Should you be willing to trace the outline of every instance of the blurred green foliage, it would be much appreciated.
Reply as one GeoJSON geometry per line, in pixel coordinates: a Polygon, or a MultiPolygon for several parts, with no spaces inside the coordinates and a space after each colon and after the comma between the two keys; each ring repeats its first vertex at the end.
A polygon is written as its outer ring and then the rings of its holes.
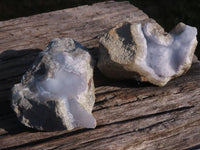
{"type": "MultiPolygon", "coordinates": [[[[200,0],[129,0],[129,2],[142,10],[152,18],[156,20],[160,25],[164,27],[166,31],[170,31],[178,22],[183,22],[190,25],[195,26],[197,27],[200,32],[200,0]]],[[[35,14],[68,8],[75,7],[88,4],[89,5],[93,3],[104,1],[107,1],[105,0],[18,0],[20,1],[14,0],[0,0],[0,20],[6,20],[19,17],[25,16],[29,16],[35,14]]],[[[199,57],[200,59],[200,46],[197,47],[196,53],[199,57]]],[[[198,41],[200,41],[200,35],[198,35],[198,41]]],[[[119,1],[121,0],[117,0],[115,1],[119,1]]]]}

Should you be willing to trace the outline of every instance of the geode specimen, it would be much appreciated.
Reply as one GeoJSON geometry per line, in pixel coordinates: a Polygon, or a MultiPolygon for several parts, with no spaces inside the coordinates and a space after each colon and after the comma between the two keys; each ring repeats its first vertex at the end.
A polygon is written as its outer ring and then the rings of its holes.
{"type": "Polygon", "coordinates": [[[163,28],[156,23],[150,23],[150,22],[142,24],[138,23],[132,23],[126,22],[118,25],[112,29],[107,33],[101,37],[100,42],[100,50],[98,63],[98,67],[103,74],[108,77],[113,78],[120,79],[133,78],[137,80],[143,81],[147,81],[159,86],[164,86],[169,80],[173,78],[181,75],[187,71],[191,67],[192,60],[197,43],[196,37],[197,33],[197,29],[193,27],[180,23],[168,34],[164,32],[163,28]]]}
{"type": "Polygon", "coordinates": [[[22,79],[21,83],[14,85],[12,92],[12,107],[18,118],[24,125],[41,130],[52,131],[67,129],[67,130],[71,130],[77,127],[93,128],[96,126],[96,122],[91,113],[95,101],[92,62],[91,57],[87,50],[83,48],[80,44],[69,38],[56,38],[50,42],[47,48],[42,52],[41,52],[29,71],[26,72],[22,79]]]}

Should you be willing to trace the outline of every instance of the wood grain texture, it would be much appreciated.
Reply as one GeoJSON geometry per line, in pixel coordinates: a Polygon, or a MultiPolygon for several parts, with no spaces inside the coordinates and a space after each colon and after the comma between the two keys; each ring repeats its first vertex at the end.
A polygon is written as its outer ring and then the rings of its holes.
{"type": "Polygon", "coordinates": [[[127,2],[117,2],[112,1],[95,4],[90,6],[81,6],[76,8],[61,10],[29,17],[16,19],[0,22],[0,119],[0,149],[78,149],[90,150],[91,149],[110,149],[117,150],[126,149],[130,150],[149,149],[147,150],[162,149],[176,150],[185,149],[196,149],[200,147],[200,62],[194,61],[192,67],[187,74],[173,80],[163,87],[157,87],[147,83],[141,83],[134,81],[114,81],[107,79],[95,68],[94,77],[96,92],[96,102],[93,111],[94,116],[97,120],[97,125],[96,129],[77,129],[70,132],[66,131],[50,132],[41,132],[31,129],[25,127],[19,123],[15,115],[10,108],[10,90],[14,84],[20,82],[22,76],[32,63],[38,54],[47,44],[52,38],[65,36],[73,38],[88,48],[95,59],[97,59],[98,47],[98,40],[101,35],[120,22],[125,21],[139,22],[148,21],[153,21],[143,12],[127,2]]]}

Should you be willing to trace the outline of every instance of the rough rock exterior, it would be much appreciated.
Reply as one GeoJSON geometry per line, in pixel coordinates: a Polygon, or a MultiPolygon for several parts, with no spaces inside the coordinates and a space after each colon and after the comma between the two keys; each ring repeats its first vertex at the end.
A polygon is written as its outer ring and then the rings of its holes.
{"type": "Polygon", "coordinates": [[[163,28],[156,23],[150,23],[150,22],[142,24],[125,22],[118,25],[112,29],[107,33],[100,39],[100,51],[99,56],[98,67],[105,76],[118,79],[133,78],[142,81],[147,81],[159,86],[164,86],[169,80],[173,78],[181,75],[189,69],[191,65],[193,56],[197,43],[196,37],[197,33],[197,29],[193,27],[180,23],[168,34],[164,32],[163,28]]]}
{"type": "Polygon", "coordinates": [[[29,127],[38,129],[40,130],[53,131],[66,129],[71,130],[77,127],[93,128],[96,126],[96,122],[91,113],[95,101],[93,77],[93,70],[91,57],[87,50],[83,48],[80,44],[69,38],[56,38],[50,42],[47,48],[42,52],[41,52],[29,71],[23,76],[21,83],[14,85],[12,92],[12,107],[20,121],[25,125],[29,127]]]}

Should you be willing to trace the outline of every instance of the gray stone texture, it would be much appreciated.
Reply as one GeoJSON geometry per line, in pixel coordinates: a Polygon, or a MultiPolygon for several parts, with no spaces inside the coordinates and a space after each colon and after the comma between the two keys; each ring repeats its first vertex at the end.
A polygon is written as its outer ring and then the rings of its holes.
{"type": "Polygon", "coordinates": [[[78,127],[93,128],[96,126],[96,122],[91,112],[95,101],[93,77],[93,70],[92,59],[87,50],[74,40],[69,38],[56,38],[51,41],[45,50],[41,52],[32,66],[25,74],[19,84],[15,84],[12,90],[12,107],[21,123],[29,127],[41,130],[50,131],[65,130],[63,129],[71,130],[78,127]]]}
{"type": "Polygon", "coordinates": [[[141,81],[147,81],[153,84],[160,86],[166,85],[169,80],[176,77],[181,75],[186,72],[190,68],[197,43],[196,37],[197,33],[197,29],[193,27],[180,23],[169,33],[164,32],[163,28],[154,22],[134,23],[125,22],[119,24],[101,37],[100,41],[99,52],[98,67],[102,73],[106,76],[110,78],[119,79],[135,79],[141,81]]]}

